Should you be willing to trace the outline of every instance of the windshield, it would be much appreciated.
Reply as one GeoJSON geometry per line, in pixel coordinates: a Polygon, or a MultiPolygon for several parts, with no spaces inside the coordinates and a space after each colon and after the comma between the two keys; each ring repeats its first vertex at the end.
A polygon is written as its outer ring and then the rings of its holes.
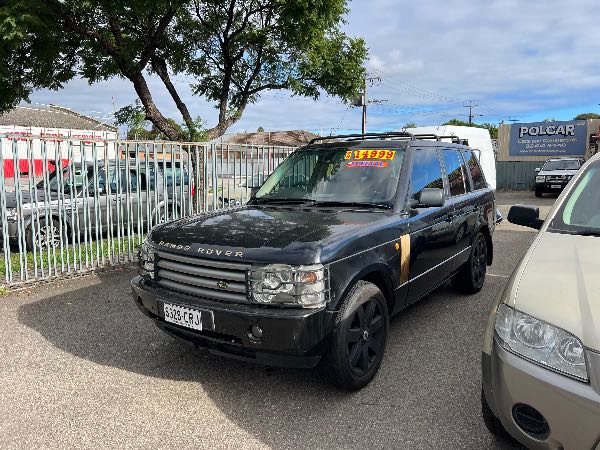
{"type": "Polygon", "coordinates": [[[549,230],[579,234],[600,234],[600,162],[588,167],[585,173],[578,181],[549,225],[549,230]]]}
{"type": "Polygon", "coordinates": [[[399,148],[393,149],[362,149],[334,148],[329,147],[298,151],[289,156],[274,172],[256,194],[255,201],[284,200],[302,200],[320,202],[363,203],[391,206],[395,196],[405,151],[399,148]]]}
{"type": "MultiPolygon", "coordinates": [[[[87,184],[88,180],[86,171],[80,166],[71,167],[69,166],[59,171],[54,171],[49,175],[48,184],[48,189],[52,192],[57,192],[61,191],[67,193],[78,194],[82,189],[84,184],[87,184]],[[61,177],[56,176],[60,173],[61,177]]],[[[37,184],[37,189],[44,189],[44,180],[37,184]]]]}
{"type": "Polygon", "coordinates": [[[542,170],[545,171],[571,170],[577,170],[581,167],[579,161],[575,160],[551,160],[545,163],[542,170]]]}

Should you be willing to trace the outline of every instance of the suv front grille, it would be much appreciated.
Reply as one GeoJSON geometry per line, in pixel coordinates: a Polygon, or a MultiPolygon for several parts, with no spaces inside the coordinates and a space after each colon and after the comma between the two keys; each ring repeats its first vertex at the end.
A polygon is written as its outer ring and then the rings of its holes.
{"type": "Polygon", "coordinates": [[[554,182],[562,182],[567,181],[568,178],[566,176],[562,175],[556,175],[552,176],[548,176],[547,178],[547,181],[554,182]]]}
{"type": "Polygon", "coordinates": [[[223,301],[241,303],[248,303],[246,274],[251,265],[227,261],[204,259],[165,252],[157,252],[157,269],[156,278],[159,284],[165,288],[196,296],[223,301]]]}

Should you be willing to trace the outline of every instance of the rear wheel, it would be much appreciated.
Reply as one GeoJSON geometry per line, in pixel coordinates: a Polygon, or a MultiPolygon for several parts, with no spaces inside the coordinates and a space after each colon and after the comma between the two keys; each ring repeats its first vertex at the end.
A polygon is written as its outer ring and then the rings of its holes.
{"type": "Polygon", "coordinates": [[[389,323],[388,309],[384,296],[377,286],[369,282],[359,281],[347,296],[343,303],[333,332],[328,351],[323,366],[329,379],[340,388],[351,390],[356,390],[365,386],[374,378],[380,367],[386,346],[389,323]]]}
{"type": "Polygon", "coordinates": [[[468,261],[461,267],[459,271],[452,279],[452,283],[455,288],[460,291],[467,294],[473,294],[479,292],[483,287],[487,270],[487,258],[488,253],[486,237],[481,233],[479,233],[475,236],[468,261]]]}
{"type": "MultiPolygon", "coordinates": [[[[60,236],[60,225],[57,219],[51,218],[47,220],[44,218],[40,218],[39,223],[39,231],[35,221],[28,226],[25,238],[26,242],[27,250],[31,251],[35,247],[43,249],[50,248],[59,248],[61,239],[60,236]]],[[[63,242],[66,246],[68,242],[67,238],[68,234],[63,224],[63,242]]]]}

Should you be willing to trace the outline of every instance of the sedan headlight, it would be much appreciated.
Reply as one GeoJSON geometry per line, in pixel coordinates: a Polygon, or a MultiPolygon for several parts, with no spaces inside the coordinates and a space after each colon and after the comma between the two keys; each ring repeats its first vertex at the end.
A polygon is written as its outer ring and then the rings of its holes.
{"type": "Polygon", "coordinates": [[[139,260],[138,262],[140,275],[148,277],[153,279],[155,272],[155,249],[146,241],[140,246],[139,253],[139,260]]]}
{"type": "Polygon", "coordinates": [[[495,324],[495,330],[502,341],[501,343],[504,348],[539,365],[583,381],[587,381],[588,377],[586,365],[584,347],[581,341],[573,335],[561,329],[502,304],[498,308],[495,324]]]}
{"type": "Polygon", "coordinates": [[[251,300],[256,303],[263,304],[296,306],[308,308],[320,307],[328,301],[328,272],[322,265],[300,266],[294,266],[278,264],[264,266],[252,268],[249,275],[250,290],[251,300]]]}
{"type": "Polygon", "coordinates": [[[544,176],[536,176],[536,182],[544,182],[546,181],[546,177],[544,176]]]}

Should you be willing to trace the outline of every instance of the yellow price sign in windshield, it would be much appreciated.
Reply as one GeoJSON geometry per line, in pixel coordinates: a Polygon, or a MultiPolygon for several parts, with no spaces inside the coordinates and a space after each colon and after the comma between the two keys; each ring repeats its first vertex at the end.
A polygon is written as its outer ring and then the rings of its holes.
{"type": "Polygon", "coordinates": [[[365,159],[391,160],[393,160],[395,156],[396,151],[390,150],[357,150],[353,152],[351,151],[346,151],[345,159],[351,159],[354,155],[354,158],[358,160],[365,159]]]}

